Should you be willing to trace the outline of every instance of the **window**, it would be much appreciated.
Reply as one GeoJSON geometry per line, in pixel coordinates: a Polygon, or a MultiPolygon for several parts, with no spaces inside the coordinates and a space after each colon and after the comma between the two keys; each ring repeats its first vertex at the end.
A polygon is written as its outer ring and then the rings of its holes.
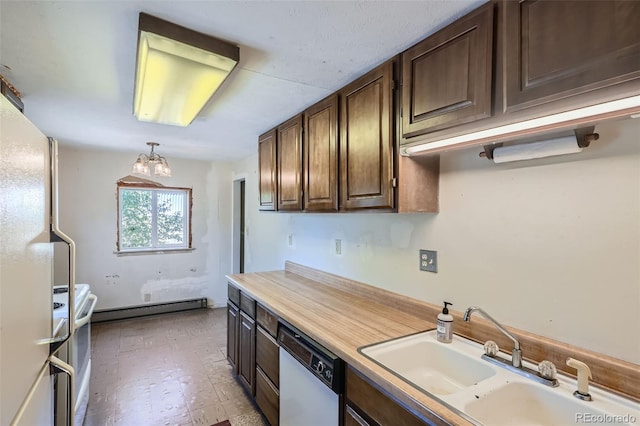
{"type": "Polygon", "coordinates": [[[118,184],[118,239],[117,248],[119,252],[132,251],[186,249],[191,248],[191,189],[185,188],[177,188],[155,187],[118,184]]]}

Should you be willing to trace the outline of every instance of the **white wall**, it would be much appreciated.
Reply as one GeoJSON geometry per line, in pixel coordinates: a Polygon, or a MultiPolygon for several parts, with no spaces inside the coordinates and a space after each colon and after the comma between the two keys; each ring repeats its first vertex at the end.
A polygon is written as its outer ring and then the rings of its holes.
{"type": "Polygon", "coordinates": [[[282,269],[284,260],[290,260],[437,304],[447,299],[459,312],[471,305],[481,306],[503,323],[555,339],[640,364],[640,119],[597,126],[601,138],[582,153],[577,155],[498,165],[478,157],[478,148],[442,154],[441,159],[440,214],[294,214],[257,212],[257,155],[234,165],[234,173],[247,175],[247,242],[246,272],[282,269]],[[438,250],[438,274],[418,271],[418,252],[420,248],[438,250]],[[335,255],[335,238],[342,239],[342,255],[335,255]],[[293,246],[288,246],[288,234],[293,234],[293,246]]]}
{"type": "MultiPolygon", "coordinates": [[[[61,145],[59,157],[60,171],[60,226],[77,244],[77,282],[88,282],[99,299],[97,310],[144,304],[144,293],[150,293],[150,303],[179,300],[206,296],[210,305],[223,306],[226,302],[226,282],[224,275],[230,271],[231,173],[228,164],[168,158],[174,177],[156,179],[166,186],[193,187],[193,203],[192,230],[194,251],[187,253],[153,254],[119,256],[115,255],[117,214],[116,199],[116,182],[130,173],[136,154],[86,149],[79,149],[61,145]]],[[[57,283],[66,283],[66,248],[61,244],[56,244],[56,260],[55,277],[57,283]]]]}

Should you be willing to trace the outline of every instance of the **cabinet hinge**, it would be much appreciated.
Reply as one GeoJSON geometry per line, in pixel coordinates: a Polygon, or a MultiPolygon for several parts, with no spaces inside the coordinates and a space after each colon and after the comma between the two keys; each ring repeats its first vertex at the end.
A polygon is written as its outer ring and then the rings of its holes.
{"type": "Polygon", "coordinates": [[[397,86],[397,82],[396,80],[392,80],[392,82],[391,86],[392,90],[396,90],[397,86]]]}
{"type": "Polygon", "coordinates": [[[397,178],[394,177],[392,180],[392,187],[395,188],[397,187],[397,178]]]}

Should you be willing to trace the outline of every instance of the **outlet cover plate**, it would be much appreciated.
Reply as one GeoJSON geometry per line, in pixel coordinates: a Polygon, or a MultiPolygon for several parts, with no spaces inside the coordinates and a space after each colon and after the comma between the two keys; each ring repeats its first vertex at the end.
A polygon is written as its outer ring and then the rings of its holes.
{"type": "Polygon", "coordinates": [[[419,252],[420,259],[419,260],[419,267],[421,271],[425,271],[437,273],[437,251],[420,249],[419,252]]]}

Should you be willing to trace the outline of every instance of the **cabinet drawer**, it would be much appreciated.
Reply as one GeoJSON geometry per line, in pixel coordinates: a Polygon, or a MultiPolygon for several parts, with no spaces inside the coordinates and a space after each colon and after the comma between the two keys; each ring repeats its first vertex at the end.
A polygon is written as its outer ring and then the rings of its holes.
{"type": "Polygon", "coordinates": [[[274,387],[261,369],[257,367],[256,372],[256,402],[271,426],[277,426],[279,423],[279,391],[274,387]]]}
{"type": "Polygon", "coordinates": [[[345,420],[344,422],[345,426],[378,426],[376,423],[370,422],[366,420],[358,413],[357,413],[355,409],[348,405],[346,405],[345,414],[345,420]]]}
{"type": "Polygon", "coordinates": [[[240,292],[240,307],[241,311],[245,312],[249,317],[255,320],[255,314],[256,304],[255,300],[243,292],[240,292]]]}
{"type": "Polygon", "coordinates": [[[256,343],[256,364],[261,367],[261,368],[269,379],[273,382],[276,387],[279,387],[279,347],[275,339],[268,334],[262,327],[258,326],[257,328],[256,343]]]}
{"type": "Polygon", "coordinates": [[[236,306],[240,306],[240,290],[236,287],[230,283],[228,283],[228,299],[233,302],[236,306]]]}
{"type": "Polygon", "coordinates": [[[275,338],[277,338],[278,318],[264,307],[257,303],[256,313],[257,319],[258,324],[260,325],[267,331],[275,338]]]}
{"type": "MultiPolygon", "coordinates": [[[[380,391],[370,384],[351,368],[347,368],[346,387],[346,397],[349,404],[359,408],[369,418],[378,424],[383,425],[406,426],[415,426],[427,424],[427,422],[419,419],[380,391]]],[[[435,416],[427,420],[436,424],[446,424],[435,416]]]]}

